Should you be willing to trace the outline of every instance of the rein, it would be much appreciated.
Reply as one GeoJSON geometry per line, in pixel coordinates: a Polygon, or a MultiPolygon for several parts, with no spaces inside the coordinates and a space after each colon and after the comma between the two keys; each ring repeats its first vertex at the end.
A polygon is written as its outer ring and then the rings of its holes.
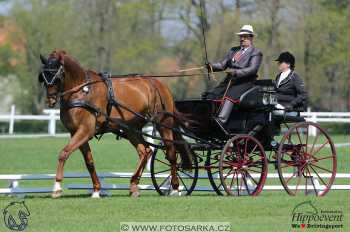
{"type": "Polygon", "coordinates": [[[85,82],[79,85],[74,87],[59,94],[59,97],[62,97],[66,95],[75,93],[79,91],[85,87],[86,86],[92,85],[100,82],[104,82],[101,80],[97,80],[99,81],[91,81],[85,82]]]}
{"type": "MultiPolygon", "coordinates": [[[[199,67],[197,68],[193,68],[180,70],[176,72],[161,74],[135,74],[115,75],[111,76],[112,79],[123,78],[132,77],[132,76],[144,78],[150,77],[159,78],[180,77],[187,77],[200,76],[204,74],[207,75],[212,75],[215,73],[230,73],[226,71],[214,71],[203,73],[182,74],[179,73],[184,72],[195,70],[199,70],[203,69],[203,67],[199,67]]],[[[86,86],[92,85],[97,83],[104,82],[103,80],[99,80],[97,81],[91,81],[85,82],[72,88],[61,93],[57,96],[61,97],[66,95],[75,93],[79,91],[86,86]]],[[[212,79],[216,80],[216,77],[212,79]]]]}

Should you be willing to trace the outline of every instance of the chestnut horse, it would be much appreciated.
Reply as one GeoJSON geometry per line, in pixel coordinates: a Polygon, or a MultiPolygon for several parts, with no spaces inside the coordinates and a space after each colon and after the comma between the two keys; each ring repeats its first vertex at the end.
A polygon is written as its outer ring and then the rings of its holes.
{"type": "Polygon", "coordinates": [[[169,88],[156,79],[145,77],[132,76],[124,77],[123,76],[104,79],[102,75],[92,71],[87,71],[82,68],[79,63],[63,51],[57,50],[50,54],[47,58],[40,56],[43,67],[39,75],[39,81],[44,83],[47,93],[47,105],[52,108],[60,99],[60,119],[71,135],[70,141],[62,150],[59,155],[55,182],[52,197],[56,198],[62,195],[61,183],[63,179],[63,171],[65,162],[76,149],[80,149],[91,177],[93,185],[93,192],[92,197],[100,197],[101,185],[95,169],[89,142],[95,135],[111,132],[128,139],[135,148],[139,156],[137,168],[130,181],[130,195],[134,197],[139,196],[138,183],[148,159],[153,152],[139,132],[148,122],[148,118],[157,123],[157,129],[164,143],[167,157],[171,165],[171,185],[175,195],[179,190],[179,181],[176,175],[176,152],[177,150],[186,166],[191,165],[191,153],[179,132],[175,132],[171,128],[178,128],[176,121],[170,114],[176,113],[172,95],[169,88]],[[111,107],[108,103],[111,98],[131,109],[131,111],[117,104],[111,107]],[[181,140],[183,143],[174,143],[173,140],[181,140]]]}

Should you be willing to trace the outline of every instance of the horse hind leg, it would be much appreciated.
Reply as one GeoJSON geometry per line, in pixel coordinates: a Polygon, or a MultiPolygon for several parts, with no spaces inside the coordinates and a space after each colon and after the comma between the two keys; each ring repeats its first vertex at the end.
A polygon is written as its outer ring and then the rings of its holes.
{"type": "Polygon", "coordinates": [[[169,195],[180,195],[179,188],[179,180],[177,174],[177,158],[176,149],[174,143],[173,144],[174,137],[173,130],[162,127],[159,127],[158,130],[164,142],[165,147],[166,151],[166,157],[168,160],[171,166],[171,179],[172,191],[169,195]]]}
{"type": "Polygon", "coordinates": [[[129,140],[135,148],[136,149],[139,156],[139,159],[136,170],[132,177],[131,176],[130,185],[130,196],[135,197],[139,197],[140,195],[139,189],[138,187],[139,181],[142,175],[143,170],[147,163],[148,159],[152,154],[152,150],[147,144],[143,138],[144,137],[137,135],[133,135],[135,136],[128,137],[129,140]]]}

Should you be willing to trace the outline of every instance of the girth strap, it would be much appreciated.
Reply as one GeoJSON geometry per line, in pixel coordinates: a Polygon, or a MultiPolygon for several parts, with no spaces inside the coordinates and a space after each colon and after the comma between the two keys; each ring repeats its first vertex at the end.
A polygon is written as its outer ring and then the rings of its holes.
{"type": "Polygon", "coordinates": [[[110,115],[112,108],[115,103],[115,96],[113,86],[111,79],[111,74],[106,72],[101,73],[101,75],[102,80],[106,83],[108,93],[107,94],[107,110],[106,112],[108,117],[110,117],[110,115]]]}

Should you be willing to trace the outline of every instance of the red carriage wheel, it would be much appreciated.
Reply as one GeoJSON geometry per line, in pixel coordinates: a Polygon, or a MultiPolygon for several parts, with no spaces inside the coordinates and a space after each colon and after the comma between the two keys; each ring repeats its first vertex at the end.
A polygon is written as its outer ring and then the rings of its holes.
{"type": "Polygon", "coordinates": [[[280,181],[288,194],[293,196],[301,194],[313,194],[317,196],[324,196],[330,189],[334,181],[336,173],[336,153],[334,145],[331,139],[324,129],[321,128],[318,124],[310,122],[302,122],[294,125],[285,133],[280,143],[277,155],[277,164],[280,181]],[[316,136],[311,136],[312,133],[316,136]]]}
{"type": "Polygon", "coordinates": [[[257,196],[262,190],[266,179],[268,168],[267,159],[263,147],[258,140],[251,136],[247,135],[237,135],[230,139],[226,144],[220,156],[219,171],[222,186],[228,195],[239,196],[244,195],[257,196]]]}

